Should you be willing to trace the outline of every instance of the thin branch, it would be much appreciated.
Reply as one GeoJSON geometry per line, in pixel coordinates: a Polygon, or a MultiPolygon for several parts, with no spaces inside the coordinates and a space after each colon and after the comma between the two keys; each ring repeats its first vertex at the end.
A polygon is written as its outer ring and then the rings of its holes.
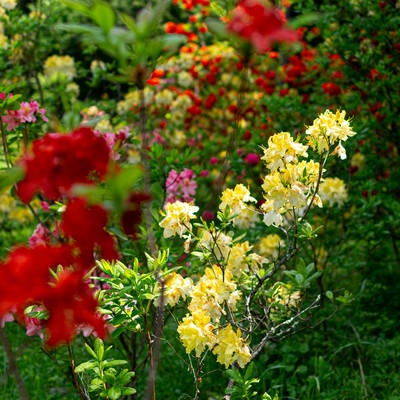
{"type": "Polygon", "coordinates": [[[272,339],[274,339],[292,331],[296,327],[301,316],[307,313],[311,310],[319,306],[320,298],[319,294],[316,299],[307,307],[292,317],[286,320],[272,328],[270,330],[261,340],[252,352],[252,360],[256,358],[262,350],[267,342],[272,339]],[[279,332],[282,328],[286,328],[283,331],[279,332]]]}

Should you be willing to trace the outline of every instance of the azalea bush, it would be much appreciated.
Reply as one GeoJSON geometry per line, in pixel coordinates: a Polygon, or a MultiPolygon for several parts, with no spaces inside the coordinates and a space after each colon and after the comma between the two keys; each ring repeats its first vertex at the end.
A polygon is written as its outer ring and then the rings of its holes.
{"type": "MultiPolygon", "coordinates": [[[[352,302],[350,290],[357,289],[357,279],[348,285],[346,273],[360,273],[355,267],[348,270],[340,263],[356,244],[351,225],[365,214],[354,211],[359,201],[370,202],[374,192],[357,193],[366,161],[363,146],[373,146],[366,137],[368,111],[359,107],[361,90],[344,84],[353,77],[345,69],[345,55],[329,51],[340,48],[324,33],[307,2],[296,2],[289,11],[251,0],[233,4],[185,1],[130,8],[97,0],[92,2],[70,1],[37,4],[30,14],[5,1],[2,14],[3,53],[7,72],[0,100],[2,145],[2,250],[0,293],[1,338],[21,399],[36,394],[27,392],[6,333],[13,323],[25,328],[27,336],[39,335],[38,346],[51,356],[65,346],[73,384],[78,398],[227,398],[271,398],[275,390],[296,395],[291,388],[283,389],[271,377],[269,387],[261,380],[263,364],[274,365],[273,345],[308,328],[322,326],[327,333],[327,319],[352,302]],[[30,65],[12,69],[16,54],[36,53],[30,65]],[[293,11],[306,15],[289,26],[286,16],[293,11]],[[165,383],[181,375],[183,383],[172,389],[165,383]],[[38,33],[31,42],[26,26],[38,33]],[[18,33],[24,37],[23,45],[14,37],[18,33]]],[[[296,359],[297,349],[287,348],[281,356],[296,359]]],[[[374,205],[363,202],[365,213],[374,205]]],[[[392,229],[393,245],[396,249],[396,232],[392,229]]],[[[321,371],[327,364],[317,361],[321,371]]]]}

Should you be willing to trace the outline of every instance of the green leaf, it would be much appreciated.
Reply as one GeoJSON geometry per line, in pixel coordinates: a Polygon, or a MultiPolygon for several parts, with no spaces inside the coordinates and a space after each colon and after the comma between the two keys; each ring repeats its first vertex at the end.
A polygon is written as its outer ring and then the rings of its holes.
{"type": "Polygon", "coordinates": [[[243,382],[243,379],[240,373],[235,369],[229,369],[225,371],[229,377],[230,378],[235,382],[238,383],[243,382]]]}
{"type": "Polygon", "coordinates": [[[122,394],[121,391],[122,390],[118,387],[113,387],[108,390],[108,395],[111,400],[116,400],[120,398],[122,394]]]}
{"type": "Polygon", "coordinates": [[[8,169],[0,171],[0,190],[2,190],[8,188],[19,181],[23,178],[25,174],[22,168],[18,167],[13,167],[8,169]]]}
{"type": "Polygon", "coordinates": [[[219,5],[219,4],[214,1],[211,1],[210,5],[211,11],[212,11],[219,17],[225,16],[227,13],[226,9],[225,9],[219,5]]]}
{"type": "Polygon", "coordinates": [[[308,13],[303,15],[296,17],[290,21],[289,26],[294,29],[297,29],[304,26],[308,25],[312,25],[316,23],[321,17],[322,16],[316,13],[308,13]]]}
{"type": "Polygon", "coordinates": [[[110,5],[103,1],[97,0],[91,10],[90,16],[97,25],[100,26],[104,33],[108,34],[115,25],[115,15],[114,11],[110,5]]]}
{"type": "Polygon", "coordinates": [[[332,292],[332,291],[327,290],[325,293],[325,296],[331,301],[335,300],[334,299],[334,296],[332,292]]]}
{"type": "Polygon", "coordinates": [[[96,338],[94,345],[94,350],[96,354],[97,358],[97,360],[102,361],[104,356],[104,345],[102,340],[98,338],[96,338]]]}
{"type": "Polygon", "coordinates": [[[136,36],[138,33],[138,29],[135,20],[129,15],[125,13],[122,13],[120,14],[123,21],[129,30],[135,34],[136,36]]]}
{"type": "Polygon", "coordinates": [[[210,32],[214,34],[220,39],[226,39],[230,36],[229,35],[226,29],[226,25],[216,19],[210,18],[205,20],[207,26],[210,32]]]}
{"type": "Polygon", "coordinates": [[[125,387],[127,388],[122,388],[121,391],[122,391],[122,395],[125,396],[136,393],[136,390],[135,389],[130,387],[125,387]]]}
{"type": "Polygon", "coordinates": [[[62,3],[68,7],[82,14],[90,17],[91,11],[90,13],[90,8],[87,4],[87,3],[82,1],[76,0],[62,0],[62,3]]]}
{"type": "Polygon", "coordinates": [[[98,37],[102,34],[102,30],[99,28],[95,26],[81,24],[63,23],[58,23],[53,26],[57,29],[75,33],[82,34],[90,35],[92,37],[98,37]]]}
{"type": "Polygon", "coordinates": [[[108,368],[109,367],[111,367],[119,365],[123,365],[128,363],[128,361],[124,360],[105,360],[104,362],[104,366],[108,368]]]}
{"type": "Polygon", "coordinates": [[[82,363],[75,367],[75,373],[80,373],[86,370],[93,370],[93,369],[97,364],[97,362],[95,361],[88,361],[83,363],[82,363]]]}
{"type": "Polygon", "coordinates": [[[97,356],[93,349],[87,344],[86,343],[84,344],[87,351],[94,359],[97,359],[97,356]]]}

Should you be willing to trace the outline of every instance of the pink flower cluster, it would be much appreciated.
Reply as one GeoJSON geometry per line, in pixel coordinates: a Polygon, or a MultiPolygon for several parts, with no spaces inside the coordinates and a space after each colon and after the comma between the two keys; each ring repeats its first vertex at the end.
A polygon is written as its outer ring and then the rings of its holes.
{"type": "MultiPolygon", "coordinates": [[[[16,110],[7,110],[7,115],[1,116],[1,122],[7,125],[7,130],[10,131],[16,129],[20,125],[27,122],[32,123],[36,122],[37,118],[36,118],[39,114],[44,122],[49,122],[45,114],[46,110],[44,108],[40,108],[37,102],[33,100],[29,102],[20,102],[20,108],[16,110]]],[[[5,101],[6,97],[4,93],[0,93],[0,100],[5,101]]],[[[12,93],[7,96],[12,98],[12,93]]]]}
{"type": "Polygon", "coordinates": [[[166,199],[166,203],[172,203],[178,200],[186,202],[190,202],[194,200],[195,193],[197,188],[197,183],[195,180],[196,177],[192,170],[186,168],[179,173],[175,170],[170,171],[166,180],[166,191],[167,195],[166,199]]]}

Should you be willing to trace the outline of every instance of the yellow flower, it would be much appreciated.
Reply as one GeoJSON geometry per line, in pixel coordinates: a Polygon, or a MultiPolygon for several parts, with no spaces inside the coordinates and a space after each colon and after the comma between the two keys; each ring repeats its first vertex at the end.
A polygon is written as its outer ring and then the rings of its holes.
{"type": "Polygon", "coordinates": [[[232,248],[227,261],[226,269],[230,271],[234,277],[238,277],[244,272],[248,270],[248,265],[246,259],[247,253],[251,250],[252,246],[249,245],[248,241],[243,242],[235,244],[232,248]]]}
{"type": "Polygon", "coordinates": [[[8,216],[10,220],[14,220],[18,222],[23,223],[28,222],[33,220],[33,215],[31,211],[28,208],[24,207],[17,207],[19,208],[12,209],[9,214],[9,216],[8,216]]]}
{"type": "Polygon", "coordinates": [[[8,38],[2,33],[0,33],[0,48],[5,49],[8,47],[8,38]]]}
{"type": "Polygon", "coordinates": [[[283,219],[281,213],[285,212],[284,211],[283,209],[275,209],[274,202],[273,200],[267,199],[261,206],[261,210],[264,214],[263,218],[263,222],[268,226],[274,225],[275,226],[279,226],[283,225],[283,219]]]}
{"type": "Polygon", "coordinates": [[[167,203],[165,207],[165,218],[159,223],[160,227],[164,228],[163,237],[168,238],[174,236],[177,234],[181,237],[186,231],[191,230],[192,226],[190,222],[191,219],[196,218],[195,214],[200,208],[189,203],[177,201],[173,203],[167,203]]]}
{"type": "Polygon", "coordinates": [[[248,229],[254,226],[259,220],[259,212],[254,206],[250,205],[243,209],[241,213],[236,216],[233,220],[233,224],[234,226],[239,228],[240,229],[248,229]]]}
{"type": "Polygon", "coordinates": [[[330,208],[336,204],[340,206],[346,201],[348,195],[345,184],[342,179],[335,177],[337,178],[327,178],[320,184],[319,192],[322,202],[327,202],[330,208]]]}
{"type": "Polygon", "coordinates": [[[241,336],[240,328],[235,332],[229,323],[226,327],[219,329],[216,335],[216,344],[211,351],[217,356],[217,361],[222,364],[227,368],[236,362],[242,368],[251,360],[251,356],[249,348],[241,336]]]}
{"type": "Polygon", "coordinates": [[[186,71],[181,71],[179,74],[178,72],[177,81],[180,86],[186,87],[184,88],[191,86],[193,83],[193,79],[190,73],[186,71]]]}
{"type": "Polygon", "coordinates": [[[239,215],[242,211],[249,207],[244,203],[251,202],[256,202],[257,200],[251,196],[249,190],[242,184],[237,184],[233,190],[228,188],[223,191],[221,198],[221,202],[219,208],[223,213],[229,206],[230,216],[234,216],[239,215]]]}
{"type": "Polygon", "coordinates": [[[188,354],[194,350],[198,358],[201,354],[207,347],[212,348],[215,342],[214,327],[211,322],[209,315],[202,311],[198,310],[190,315],[187,314],[177,328],[178,333],[183,344],[188,354]]]}
{"type": "Polygon", "coordinates": [[[282,239],[278,234],[270,234],[260,239],[260,240],[257,246],[259,253],[264,257],[273,259],[277,259],[281,248],[285,247],[285,243],[282,239]]]}
{"type": "Polygon", "coordinates": [[[162,90],[156,94],[154,99],[156,104],[159,105],[169,105],[172,101],[174,96],[172,91],[171,91],[167,89],[164,89],[162,90]]]}
{"type": "Polygon", "coordinates": [[[291,308],[295,308],[299,305],[301,298],[301,292],[293,290],[290,284],[286,284],[281,282],[277,282],[273,287],[272,297],[271,301],[274,303],[291,308]]]}
{"type": "Polygon", "coordinates": [[[320,154],[328,150],[333,144],[338,143],[335,151],[342,159],[346,158],[346,154],[345,150],[341,144],[342,141],[346,141],[348,137],[352,137],[356,134],[352,129],[349,122],[345,118],[346,112],[337,110],[335,114],[329,110],[326,111],[313,121],[313,125],[306,130],[306,135],[309,135],[308,144],[320,154]]]}
{"type": "Polygon", "coordinates": [[[360,169],[364,167],[366,164],[365,156],[362,153],[358,152],[353,155],[351,159],[350,164],[352,167],[356,167],[360,169]]]}
{"type": "Polygon", "coordinates": [[[44,64],[44,72],[45,76],[51,80],[55,80],[64,79],[70,81],[74,79],[76,75],[76,71],[73,58],[69,56],[60,56],[54,55],[47,58],[44,64]]]}
{"type": "Polygon", "coordinates": [[[232,237],[229,236],[221,232],[203,230],[199,244],[201,248],[210,252],[218,261],[222,261],[226,260],[228,256],[231,249],[232,241],[232,237]]]}
{"type": "Polygon", "coordinates": [[[0,0],[0,6],[8,10],[14,9],[16,6],[16,0],[0,0]]]}
{"type": "Polygon", "coordinates": [[[181,298],[185,299],[190,292],[192,288],[193,284],[191,278],[184,278],[179,274],[175,272],[171,272],[165,279],[164,295],[164,299],[165,305],[169,305],[172,307],[176,305],[181,298]]]}
{"type": "Polygon", "coordinates": [[[298,163],[298,156],[308,157],[307,150],[308,147],[294,141],[289,132],[281,132],[270,137],[268,141],[268,147],[263,149],[265,154],[260,158],[265,161],[267,167],[272,171],[284,167],[289,163],[298,163]]]}
{"type": "Polygon", "coordinates": [[[195,312],[199,310],[207,313],[213,321],[219,321],[220,317],[224,314],[223,305],[227,304],[232,311],[236,311],[236,303],[241,297],[241,292],[237,290],[237,286],[232,280],[232,272],[227,270],[223,273],[221,268],[215,265],[211,268],[206,268],[204,275],[200,279],[198,283],[194,286],[190,294],[192,299],[188,307],[191,312],[195,312]]]}

